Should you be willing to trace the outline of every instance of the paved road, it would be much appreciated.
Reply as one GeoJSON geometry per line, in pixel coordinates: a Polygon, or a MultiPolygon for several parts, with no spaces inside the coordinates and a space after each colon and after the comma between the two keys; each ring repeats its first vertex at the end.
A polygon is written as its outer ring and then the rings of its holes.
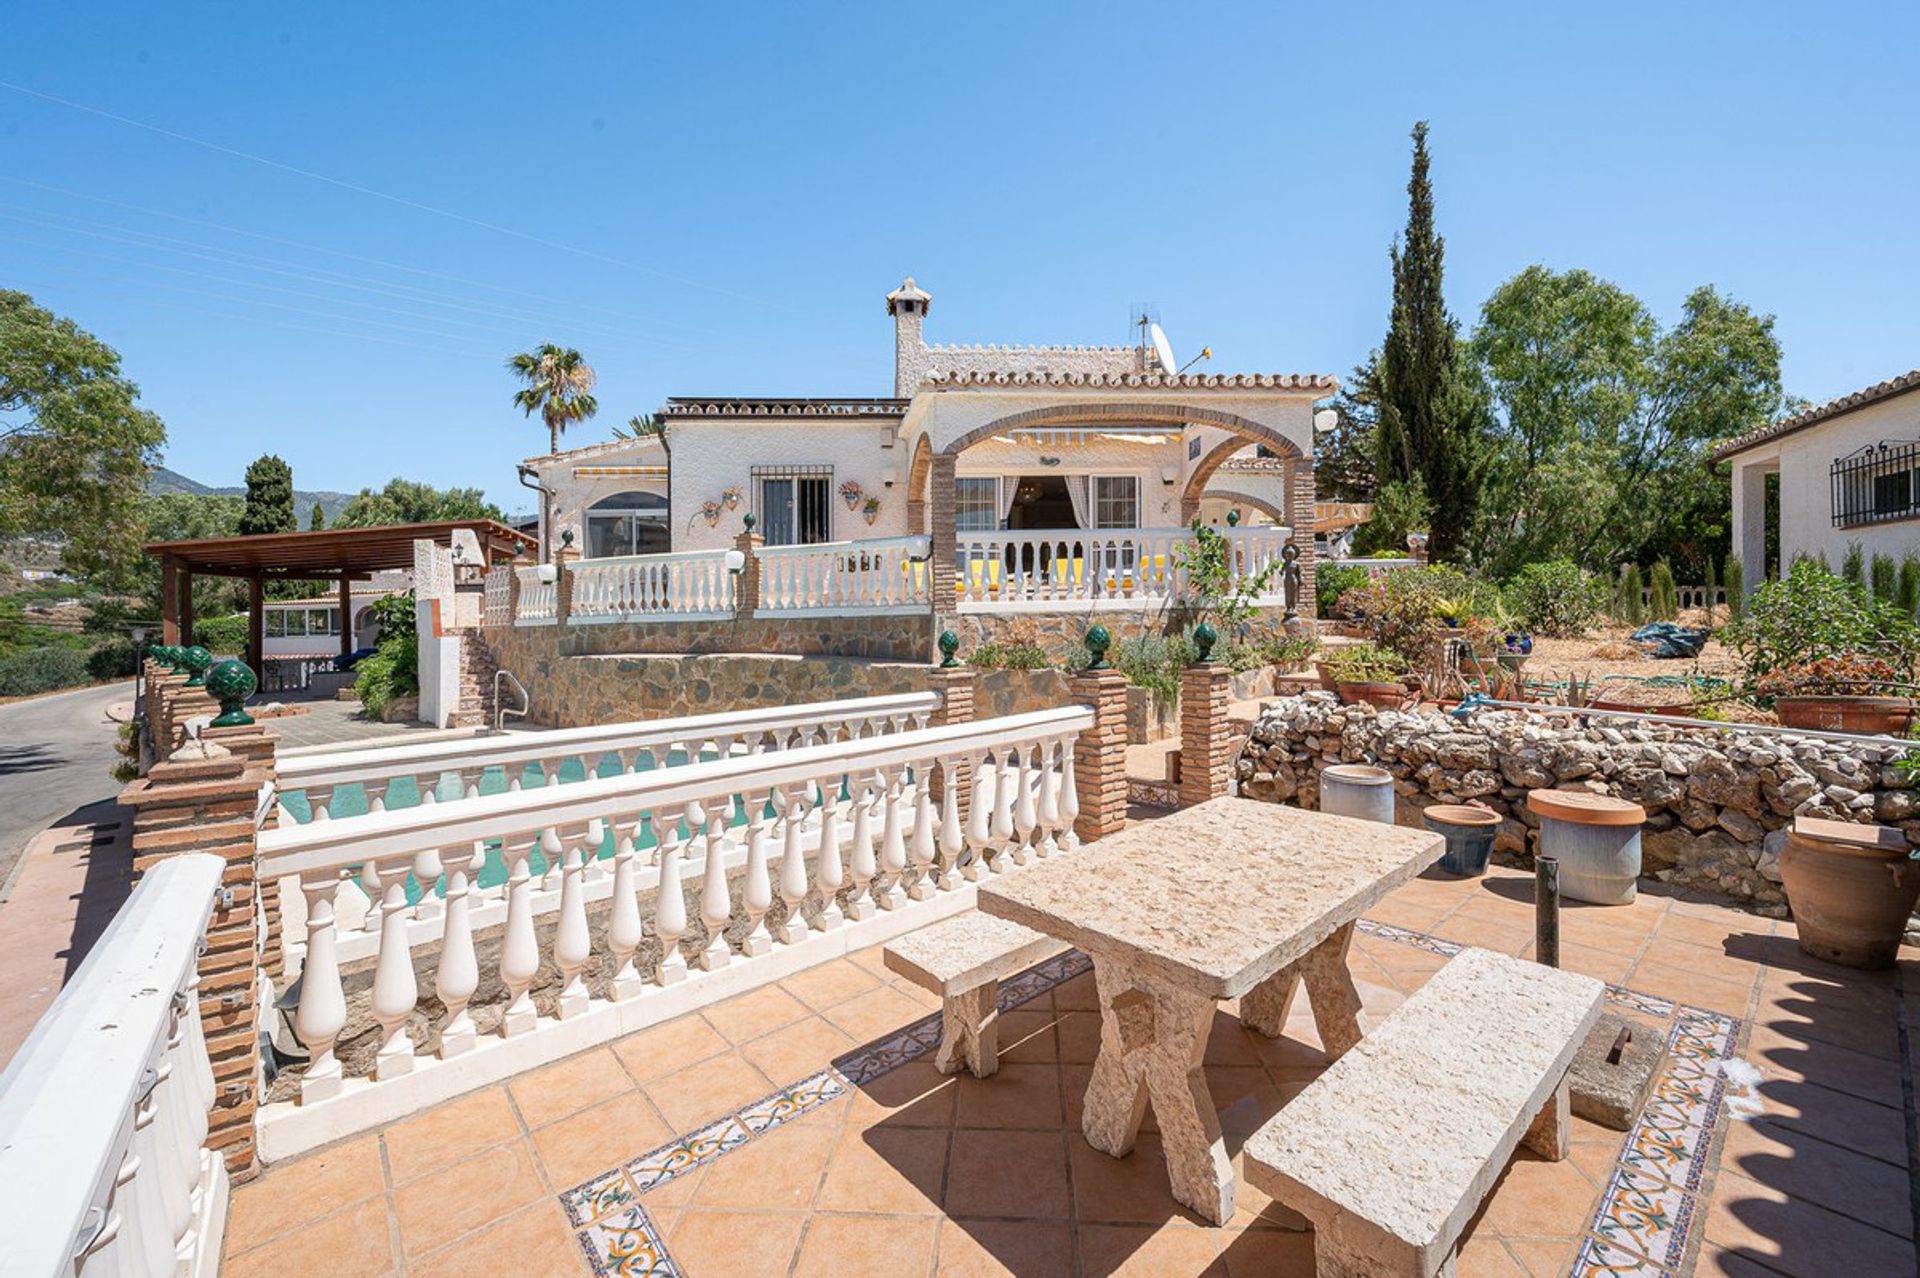
{"type": "Polygon", "coordinates": [[[133,685],[129,683],[86,689],[0,706],[0,885],[8,882],[17,860],[29,841],[57,820],[82,807],[113,797],[122,786],[109,775],[116,758],[117,726],[104,716],[110,704],[132,701],[133,685]]]}

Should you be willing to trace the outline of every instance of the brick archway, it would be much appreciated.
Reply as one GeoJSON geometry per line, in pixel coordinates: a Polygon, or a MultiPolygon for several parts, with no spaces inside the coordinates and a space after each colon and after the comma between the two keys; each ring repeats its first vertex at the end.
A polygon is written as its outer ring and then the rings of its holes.
{"type": "Polygon", "coordinates": [[[908,532],[915,534],[928,533],[927,514],[933,454],[929,436],[923,433],[916,440],[910,464],[907,483],[907,506],[908,532]]]}
{"type": "Polygon", "coordinates": [[[1243,492],[1214,488],[1201,493],[1201,498],[1225,501],[1247,506],[1257,510],[1282,524],[1287,522],[1285,512],[1268,501],[1243,492]]]}
{"type": "Polygon", "coordinates": [[[956,456],[974,444],[1001,433],[1047,426],[1091,426],[1118,421],[1140,421],[1179,425],[1212,425],[1232,432],[1241,438],[1235,449],[1254,443],[1265,444],[1281,456],[1300,458],[1300,448],[1277,429],[1232,413],[1180,404],[1116,402],[1054,405],[1013,414],[968,431],[941,449],[942,455],[956,456]]]}

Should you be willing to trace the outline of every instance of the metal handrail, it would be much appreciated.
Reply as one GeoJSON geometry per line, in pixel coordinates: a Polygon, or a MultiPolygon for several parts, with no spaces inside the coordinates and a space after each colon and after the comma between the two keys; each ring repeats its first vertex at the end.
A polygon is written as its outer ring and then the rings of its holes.
{"type": "Polygon", "coordinates": [[[530,694],[515,676],[507,669],[496,669],[494,697],[495,703],[495,720],[492,731],[496,733],[504,733],[504,720],[509,714],[524,719],[530,715],[530,694]],[[503,702],[501,694],[501,684],[503,680],[511,684],[519,695],[521,703],[519,709],[510,711],[503,702]]]}

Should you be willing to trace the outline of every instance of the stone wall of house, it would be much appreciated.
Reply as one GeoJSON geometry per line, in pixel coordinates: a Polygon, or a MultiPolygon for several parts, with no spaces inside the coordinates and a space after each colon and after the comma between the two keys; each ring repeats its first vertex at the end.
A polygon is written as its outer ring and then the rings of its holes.
{"type": "Polygon", "coordinates": [[[922,615],[742,618],[715,621],[688,621],[540,626],[487,626],[480,632],[499,665],[526,680],[525,667],[559,657],[641,654],[691,654],[742,653],[842,657],[882,661],[931,661],[934,655],[931,617],[922,615]]]}
{"type": "Polygon", "coordinates": [[[1334,763],[1369,763],[1394,773],[1400,823],[1418,825],[1420,810],[1431,803],[1479,802],[1505,816],[1495,853],[1527,865],[1537,844],[1538,820],[1526,807],[1526,794],[1536,787],[1581,790],[1621,797],[1643,805],[1649,814],[1643,837],[1643,873],[1657,880],[1746,898],[1767,913],[1785,913],[1777,859],[1793,817],[1807,815],[1895,826],[1920,845],[1920,804],[1895,764],[1902,750],[1866,745],[1677,728],[1635,721],[1483,710],[1462,721],[1438,713],[1340,705],[1330,693],[1311,692],[1274,703],[1256,724],[1235,769],[1244,796],[1317,808],[1319,769],[1334,763]]]}

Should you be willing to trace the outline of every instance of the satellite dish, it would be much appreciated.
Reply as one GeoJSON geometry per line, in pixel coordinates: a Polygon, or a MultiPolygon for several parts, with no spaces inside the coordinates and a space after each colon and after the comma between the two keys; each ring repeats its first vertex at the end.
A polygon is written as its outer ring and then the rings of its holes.
{"type": "Polygon", "coordinates": [[[1158,360],[1164,373],[1171,375],[1179,369],[1169,343],[1161,327],[1156,322],[1149,325],[1150,339],[1158,360]]]}

